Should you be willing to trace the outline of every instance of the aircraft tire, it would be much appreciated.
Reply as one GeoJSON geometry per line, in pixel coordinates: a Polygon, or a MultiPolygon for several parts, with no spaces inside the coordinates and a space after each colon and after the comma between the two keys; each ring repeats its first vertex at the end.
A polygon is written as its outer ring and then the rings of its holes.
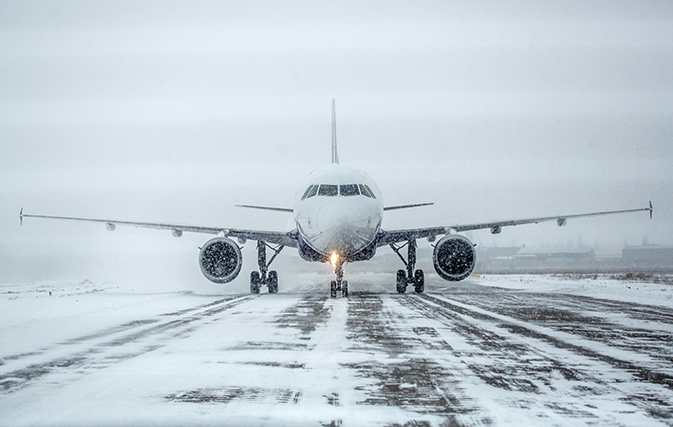
{"type": "Polygon", "coordinates": [[[336,281],[331,281],[331,289],[330,294],[331,298],[336,298],[337,296],[337,286],[336,281]]]}
{"type": "Polygon", "coordinates": [[[415,292],[420,294],[424,292],[424,272],[420,269],[415,271],[414,278],[414,284],[415,292]]]}
{"type": "Polygon", "coordinates": [[[343,282],[342,280],[342,297],[348,297],[349,293],[348,286],[348,282],[344,280],[343,282]]]}
{"type": "Polygon", "coordinates": [[[278,292],[278,272],[273,270],[268,272],[268,291],[270,294],[274,294],[278,292]]]}
{"type": "Polygon", "coordinates": [[[408,283],[407,284],[408,281],[406,276],[406,272],[403,270],[399,270],[397,271],[396,282],[397,291],[399,294],[403,294],[407,291],[406,290],[408,283]]]}
{"type": "Polygon", "coordinates": [[[252,271],[250,275],[250,290],[251,294],[259,294],[260,291],[261,279],[260,273],[257,271],[252,271]]]}

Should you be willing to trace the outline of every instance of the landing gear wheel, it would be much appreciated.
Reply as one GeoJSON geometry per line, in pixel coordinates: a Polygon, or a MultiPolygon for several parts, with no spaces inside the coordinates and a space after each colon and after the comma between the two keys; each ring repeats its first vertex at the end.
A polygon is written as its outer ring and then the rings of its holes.
{"type": "Polygon", "coordinates": [[[268,291],[270,294],[274,294],[278,292],[278,276],[277,271],[272,270],[268,272],[268,291]]]}
{"type": "Polygon", "coordinates": [[[336,280],[332,280],[332,282],[330,282],[330,294],[329,292],[330,297],[335,298],[336,298],[337,294],[337,289],[336,280]]]}
{"type": "Polygon", "coordinates": [[[415,292],[420,294],[424,292],[424,272],[421,270],[416,270],[414,276],[414,284],[415,292]]]}
{"type": "Polygon", "coordinates": [[[348,282],[344,280],[345,281],[342,281],[341,289],[342,291],[342,297],[348,297],[349,292],[348,289],[348,282]]]}
{"type": "Polygon", "coordinates": [[[404,294],[406,291],[407,285],[408,283],[406,273],[404,270],[398,270],[397,273],[397,277],[396,281],[397,285],[397,292],[400,294],[404,294]]]}
{"type": "Polygon", "coordinates": [[[260,290],[261,282],[261,277],[259,272],[257,271],[252,271],[250,275],[250,290],[251,294],[259,294],[260,290]]]}

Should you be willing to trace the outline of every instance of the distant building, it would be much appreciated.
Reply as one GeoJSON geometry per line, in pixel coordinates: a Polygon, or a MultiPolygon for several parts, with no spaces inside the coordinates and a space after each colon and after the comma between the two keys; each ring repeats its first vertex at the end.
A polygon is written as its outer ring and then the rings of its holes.
{"type": "Polygon", "coordinates": [[[478,247],[477,264],[475,271],[496,273],[531,272],[602,272],[611,273],[619,271],[663,271],[673,273],[673,246],[642,245],[644,246],[626,246],[621,252],[617,249],[609,252],[603,251],[597,254],[593,248],[560,248],[500,247],[478,247]]]}
{"type": "Polygon", "coordinates": [[[515,247],[492,247],[482,248],[478,247],[478,259],[482,259],[486,260],[491,259],[512,259],[521,249],[521,247],[517,246],[515,247]]]}
{"type": "Polygon", "coordinates": [[[541,262],[548,261],[565,261],[569,262],[584,261],[594,261],[596,258],[593,248],[523,248],[514,255],[514,259],[520,261],[537,261],[541,262]]]}
{"type": "Polygon", "coordinates": [[[665,267],[673,267],[673,246],[642,245],[644,246],[631,246],[625,247],[622,251],[622,257],[625,262],[632,264],[636,264],[655,265],[665,267]]]}

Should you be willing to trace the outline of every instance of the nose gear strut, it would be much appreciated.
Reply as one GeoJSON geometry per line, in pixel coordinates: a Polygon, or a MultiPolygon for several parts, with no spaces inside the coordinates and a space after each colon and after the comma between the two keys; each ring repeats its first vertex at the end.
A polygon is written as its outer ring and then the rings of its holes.
{"type": "Polygon", "coordinates": [[[331,287],[330,294],[332,298],[337,298],[337,292],[341,290],[342,297],[348,297],[348,282],[343,279],[344,270],[343,269],[343,260],[338,257],[334,265],[334,272],[336,275],[336,280],[331,281],[331,287]]]}

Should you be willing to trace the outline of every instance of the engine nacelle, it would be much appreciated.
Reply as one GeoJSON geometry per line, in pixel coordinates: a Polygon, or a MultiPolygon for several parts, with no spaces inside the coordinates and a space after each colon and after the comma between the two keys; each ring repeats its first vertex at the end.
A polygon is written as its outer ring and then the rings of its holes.
{"type": "Polygon", "coordinates": [[[242,266],[242,254],[237,244],[233,241],[224,237],[216,237],[205,243],[201,249],[199,256],[199,265],[204,276],[209,280],[217,284],[227,283],[235,279],[238,275],[242,266]]]}
{"type": "Polygon", "coordinates": [[[465,237],[460,235],[447,235],[440,240],[436,245],[433,252],[433,262],[436,272],[444,279],[450,281],[459,281],[464,279],[470,275],[474,269],[476,260],[476,252],[471,241],[465,237]]]}

